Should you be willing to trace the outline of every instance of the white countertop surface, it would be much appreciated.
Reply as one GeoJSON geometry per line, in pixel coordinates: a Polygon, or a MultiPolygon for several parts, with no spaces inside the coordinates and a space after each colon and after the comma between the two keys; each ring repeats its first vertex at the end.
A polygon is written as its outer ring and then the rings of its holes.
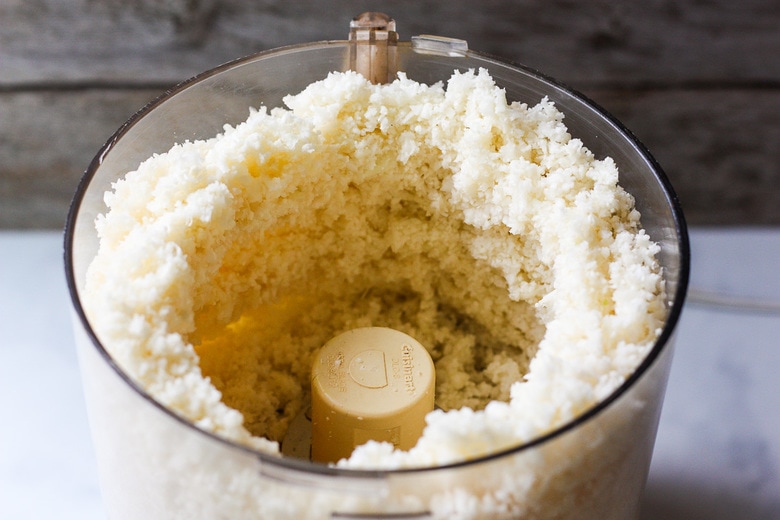
{"type": "MultiPolygon", "coordinates": [[[[780,229],[693,230],[691,234],[693,257],[691,295],[681,321],[672,370],[643,508],[642,520],[780,520],[780,386],[777,382],[780,362],[780,229]]],[[[30,519],[104,519],[71,328],[68,295],[64,278],[61,233],[0,232],[0,451],[0,518],[5,520],[30,519]]]]}

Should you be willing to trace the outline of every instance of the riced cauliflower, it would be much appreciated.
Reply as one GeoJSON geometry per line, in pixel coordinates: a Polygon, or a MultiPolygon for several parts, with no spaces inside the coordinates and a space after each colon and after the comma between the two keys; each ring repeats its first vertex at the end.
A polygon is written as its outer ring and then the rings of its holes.
{"type": "Polygon", "coordinates": [[[252,110],[246,121],[210,139],[178,144],[166,153],[153,156],[116,183],[105,199],[109,210],[96,221],[101,247],[88,272],[85,303],[88,315],[101,340],[120,366],[158,401],[200,427],[263,452],[276,453],[288,427],[307,402],[311,356],[319,347],[341,332],[358,327],[383,326],[401,330],[427,346],[436,366],[436,410],[427,416],[427,428],[415,448],[402,452],[385,443],[368,442],[338,464],[342,467],[384,469],[439,465],[472,459],[532,440],[583,413],[615,390],[638,366],[654,343],[666,315],[657,246],[642,229],[632,197],[620,187],[618,169],[610,157],[598,158],[567,131],[563,116],[547,98],[533,106],[509,102],[485,70],[456,73],[446,84],[424,85],[403,76],[387,85],[372,85],[355,72],[334,73],[285,100],[286,108],[252,110]]]}

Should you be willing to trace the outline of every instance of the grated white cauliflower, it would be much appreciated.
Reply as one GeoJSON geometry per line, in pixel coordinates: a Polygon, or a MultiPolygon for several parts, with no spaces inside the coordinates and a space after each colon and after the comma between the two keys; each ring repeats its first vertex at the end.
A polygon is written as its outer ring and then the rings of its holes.
{"type": "Polygon", "coordinates": [[[437,465],[470,459],[528,441],[578,416],[615,390],[644,358],[658,334],[665,316],[656,246],[642,230],[631,197],[618,184],[618,171],[611,158],[598,159],[566,130],[561,113],[546,98],[534,106],[510,103],[486,71],[455,73],[446,85],[425,86],[403,76],[389,85],[372,85],[356,73],[334,73],[286,100],[287,109],[253,110],[246,121],[207,141],[183,143],[144,162],[106,193],[107,213],[97,220],[101,249],[88,271],[86,307],[94,329],[121,367],[162,403],[204,429],[266,452],[278,453],[278,442],[307,399],[310,357],[317,348],[344,330],[365,326],[388,326],[409,333],[429,349],[437,369],[437,404],[443,409],[429,414],[424,435],[410,452],[396,451],[389,444],[367,443],[339,465],[352,468],[396,468],[437,465]]]}

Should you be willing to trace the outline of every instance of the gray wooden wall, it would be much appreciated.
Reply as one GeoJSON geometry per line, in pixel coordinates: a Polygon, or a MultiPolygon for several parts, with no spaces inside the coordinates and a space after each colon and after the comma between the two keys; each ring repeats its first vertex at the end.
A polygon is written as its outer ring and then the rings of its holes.
{"type": "Polygon", "coordinates": [[[263,0],[0,0],[0,229],[60,228],[79,178],[99,147],[129,116],[168,87],[199,72],[241,56],[287,44],[328,39],[344,39],[350,18],[366,10],[386,11],[397,20],[401,39],[424,33],[467,39],[471,48],[537,68],[591,97],[631,128],[662,164],[681,198],[688,222],[697,225],[780,225],[780,3],[773,0],[660,0],[625,2],[614,0],[477,0],[369,2],[359,1],[307,2],[263,0]]]}

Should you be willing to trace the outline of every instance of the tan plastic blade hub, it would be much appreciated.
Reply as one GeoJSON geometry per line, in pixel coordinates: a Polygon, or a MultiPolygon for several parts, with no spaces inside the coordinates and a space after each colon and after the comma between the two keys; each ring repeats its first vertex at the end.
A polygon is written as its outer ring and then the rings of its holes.
{"type": "Polygon", "coordinates": [[[415,445],[425,426],[425,415],[434,409],[435,370],[430,355],[420,343],[402,332],[388,328],[373,327],[350,330],[329,341],[316,355],[312,367],[312,461],[331,463],[350,456],[354,448],[370,440],[390,442],[398,449],[408,450],[415,445]]]}

